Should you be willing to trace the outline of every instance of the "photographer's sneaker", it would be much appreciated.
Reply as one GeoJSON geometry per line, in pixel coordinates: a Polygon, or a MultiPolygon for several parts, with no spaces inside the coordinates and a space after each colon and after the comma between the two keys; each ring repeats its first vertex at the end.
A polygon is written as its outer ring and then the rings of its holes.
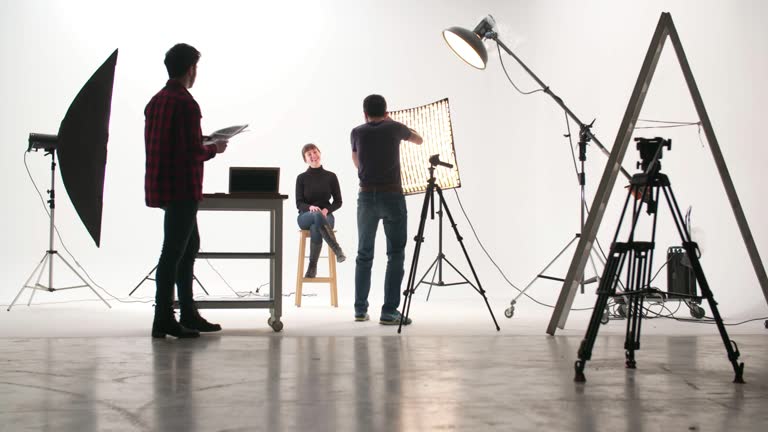
{"type": "Polygon", "coordinates": [[[368,321],[370,318],[368,314],[366,313],[356,313],[355,316],[355,321],[357,322],[361,322],[368,321]]]}
{"type": "MultiPolygon", "coordinates": [[[[401,321],[402,316],[400,312],[396,311],[395,313],[389,314],[382,314],[379,323],[382,325],[399,325],[401,321]]],[[[410,325],[413,321],[409,318],[405,318],[402,323],[404,325],[410,325]]]]}

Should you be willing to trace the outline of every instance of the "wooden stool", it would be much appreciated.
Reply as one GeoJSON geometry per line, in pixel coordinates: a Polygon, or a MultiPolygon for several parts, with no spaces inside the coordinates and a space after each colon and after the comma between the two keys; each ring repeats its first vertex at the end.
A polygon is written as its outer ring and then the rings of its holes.
{"type": "Polygon", "coordinates": [[[301,307],[302,287],[304,283],[330,283],[331,305],[338,308],[337,280],[336,275],[336,257],[331,248],[325,245],[328,252],[328,262],[329,276],[325,277],[305,278],[305,249],[307,241],[310,236],[310,230],[300,230],[299,235],[299,248],[297,276],[295,295],[295,303],[297,307],[301,307]]]}

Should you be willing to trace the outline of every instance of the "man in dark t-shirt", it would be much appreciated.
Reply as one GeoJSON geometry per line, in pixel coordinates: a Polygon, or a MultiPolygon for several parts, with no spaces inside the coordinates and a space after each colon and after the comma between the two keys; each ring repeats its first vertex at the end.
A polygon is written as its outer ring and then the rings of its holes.
{"type": "MultiPolygon", "coordinates": [[[[407,209],[401,185],[400,160],[400,144],[403,140],[418,144],[423,142],[422,137],[415,131],[389,118],[385,99],[379,95],[369,95],[363,103],[366,122],[351,131],[352,159],[357,169],[360,182],[357,211],[358,241],[355,276],[355,321],[365,321],[369,319],[368,306],[375,239],[378,223],[382,220],[387,241],[387,263],[384,285],[384,297],[379,323],[385,325],[396,325],[400,323],[401,317],[397,309],[400,303],[400,292],[404,271],[405,248],[407,240],[407,209]]],[[[402,324],[410,324],[410,320],[402,324]]]]}

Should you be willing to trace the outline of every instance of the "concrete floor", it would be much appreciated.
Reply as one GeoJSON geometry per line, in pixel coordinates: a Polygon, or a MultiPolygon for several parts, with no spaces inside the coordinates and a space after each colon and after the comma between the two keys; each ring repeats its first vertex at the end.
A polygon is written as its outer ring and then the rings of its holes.
{"type": "Polygon", "coordinates": [[[768,343],[760,330],[733,334],[746,364],[746,384],[732,384],[733,372],[715,328],[705,325],[706,334],[668,336],[652,330],[643,338],[636,371],[624,369],[622,323],[613,323],[598,337],[592,361],[587,363],[585,384],[573,383],[573,363],[583,332],[573,331],[553,337],[542,334],[518,334],[485,330],[472,335],[421,334],[417,331],[398,336],[392,328],[346,320],[344,325],[361,334],[338,336],[232,330],[194,340],[152,340],[145,334],[96,335],[72,337],[15,337],[0,333],[0,430],[113,431],[254,431],[426,431],[430,430],[651,431],[765,431],[768,427],[768,343]]]}

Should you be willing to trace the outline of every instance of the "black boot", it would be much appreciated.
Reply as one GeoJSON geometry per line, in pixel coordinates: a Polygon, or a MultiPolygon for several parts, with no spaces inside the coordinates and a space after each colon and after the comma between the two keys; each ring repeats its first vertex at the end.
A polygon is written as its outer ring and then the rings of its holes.
{"type": "Polygon", "coordinates": [[[196,330],[188,328],[182,325],[175,319],[173,308],[157,308],[156,306],[151,335],[154,338],[163,338],[167,335],[173,336],[179,338],[196,338],[200,336],[199,332],[196,330]]]}
{"type": "Polygon", "coordinates": [[[319,258],[322,246],[322,242],[310,242],[310,251],[309,262],[306,273],[304,277],[307,278],[315,278],[317,274],[317,265],[319,258]]]}
{"type": "Polygon", "coordinates": [[[336,239],[333,230],[330,225],[326,224],[321,227],[320,231],[323,238],[328,245],[337,257],[337,262],[341,263],[345,261],[346,257],[343,252],[336,239]]]}
{"type": "Polygon", "coordinates": [[[180,324],[186,328],[195,330],[201,332],[212,332],[221,331],[222,329],[219,324],[211,323],[204,319],[199,313],[196,306],[190,306],[188,307],[182,307],[181,310],[180,324]]]}

